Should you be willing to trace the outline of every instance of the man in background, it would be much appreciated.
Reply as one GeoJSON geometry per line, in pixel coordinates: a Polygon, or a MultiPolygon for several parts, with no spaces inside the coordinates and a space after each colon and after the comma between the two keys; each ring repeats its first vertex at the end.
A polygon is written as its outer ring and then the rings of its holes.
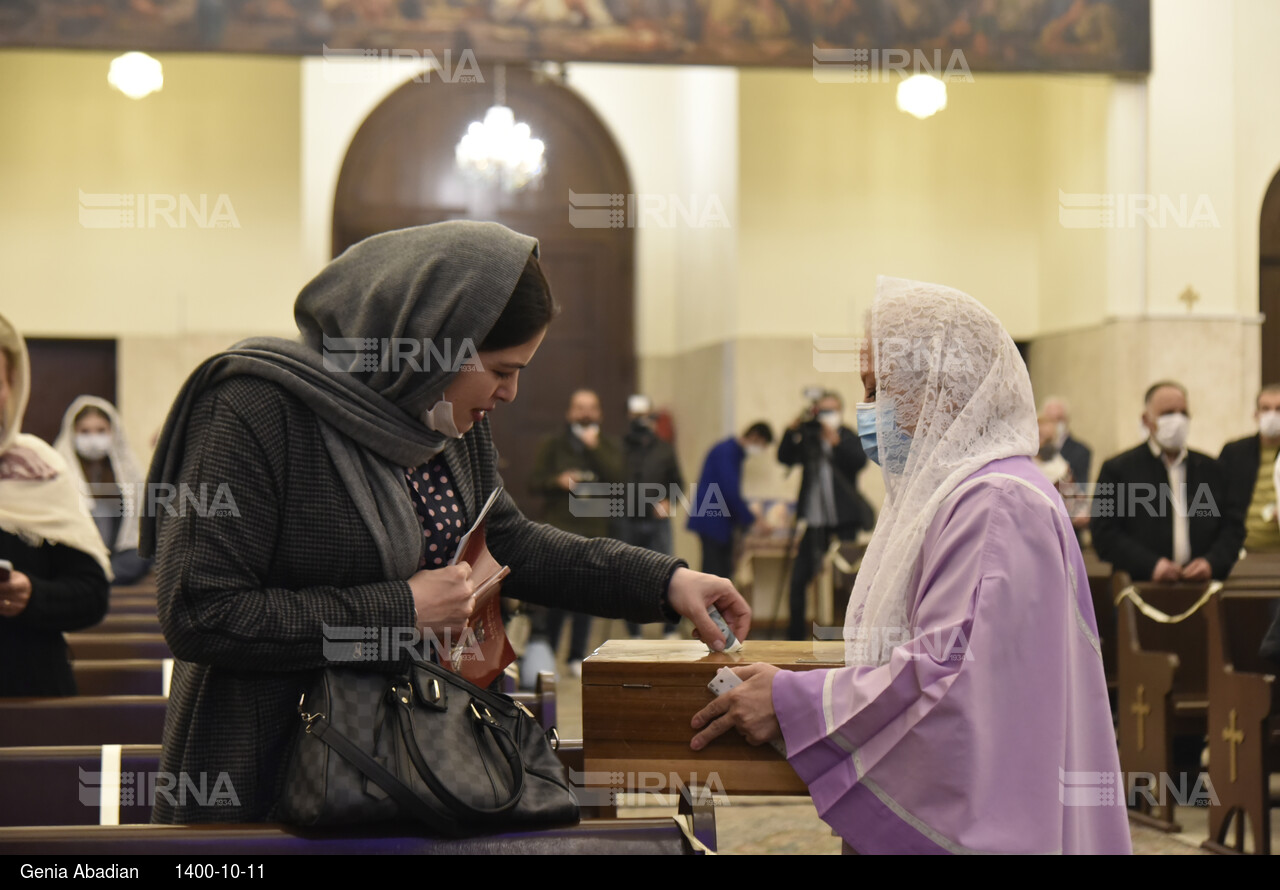
{"type": "Polygon", "coordinates": [[[707,500],[713,490],[719,493],[716,502],[724,504],[723,513],[711,516],[710,511],[695,511],[688,521],[687,528],[698,535],[701,544],[702,572],[732,579],[734,570],[734,532],[752,527],[756,519],[742,495],[741,486],[743,464],[747,457],[763,453],[773,441],[773,432],[766,422],[753,423],[740,437],[730,436],[712,447],[704,460],[696,491],[697,502],[701,503],[707,500]]]}
{"type": "Polygon", "coordinates": [[[1259,427],[1259,433],[1229,443],[1223,447],[1219,460],[1226,475],[1234,508],[1245,517],[1245,551],[1252,553],[1280,553],[1280,523],[1277,519],[1277,493],[1276,488],[1277,456],[1280,451],[1280,383],[1272,383],[1263,387],[1256,400],[1255,418],[1259,427]]]}
{"type": "Polygon", "coordinates": [[[811,636],[806,629],[807,587],[818,571],[832,538],[853,539],[859,530],[870,529],[873,523],[873,511],[857,489],[856,476],[868,462],[857,434],[843,423],[843,403],[838,393],[827,390],[787,428],[781,437],[777,453],[777,461],[789,467],[800,465],[803,472],[797,503],[797,517],[807,523],[796,557],[791,579],[789,606],[789,640],[806,640],[811,636]]]}
{"type": "Polygon", "coordinates": [[[1154,384],[1145,394],[1142,419],[1150,437],[1145,442],[1103,463],[1092,508],[1092,539],[1099,556],[1136,581],[1203,581],[1226,578],[1238,557],[1245,526],[1230,497],[1226,477],[1216,460],[1186,447],[1189,419],[1186,389],[1179,384],[1167,381],[1154,384]]]}
{"type": "MultiPolygon", "coordinates": [[[[623,458],[619,444],[601,433],[602,410],[597,393],[581,388],[572,394],[564,428],[544,439],[539,448],[529,482],[532,493],[544,497],[543,520],[552,526],[588,538],[609,536],[609,517],[586,515],[589,511],[576,509],[572,494],[579,483],[620,482],[623,476],[623,458]]],[[[546,647],[553,653],[558,649],[563,625],[568,613],[556,608],[531,615],[531,636],[521,673],[521,682],[531,684],[538,670],[554,670],[554,653],[548,666],[546,647]]],[[[571,674],[579,677],[589,641],[592,616],[573,612],[568,662],[571,674]]]]}
{"type": "MultiPolygon", "coordinates": [[[[616,537],[626,543],[668,555],[672,555],[671,508],[670,493],[673,489],[682,490],[684,484],[677,456],[672,445],[657,435],[651,399],[644,395],[632,395],[628,401],[629,428],[623,440],[624,480],[630,493],[626,503],[635,507],[635,512],[618,518],[616,537]]],[[[634,639],[641,637],[641,625],[627,621],[628,634],[634,639]]],[[[677,624],[664,624],[664,636],[675,638],[677,624]]]]}
{"type": "Polygon", "coordinates": [[[1066,399],[1058,396],[1051,396],[1044,401],[1039,417],[1053,424],[1053,432],[1051,440],[1058,453],[1066,460],[1071,470],[1072,481],[1082,485],[1087,484],[1090,480],[1092,453],[1088,446],[1074,438],[1070,432],[1070,409],[1066,399]]]}

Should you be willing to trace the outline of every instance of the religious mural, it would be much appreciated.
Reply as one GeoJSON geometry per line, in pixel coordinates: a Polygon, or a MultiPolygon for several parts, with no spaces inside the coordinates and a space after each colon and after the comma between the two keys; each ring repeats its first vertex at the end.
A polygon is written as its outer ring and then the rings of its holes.
{"type": "Polygon", "coordinates": [[[60,0],[0,0],[0,46],[75,47],[150,50],[322,54],[328,49],[396,50],[459,57],[467,50],[482,61],[556,60],[619,61],[694,64],[809,66],[820,49],[903,49],[948,57],[959,49],[970,70],[1147,72],[1150,66],[1149,0],[60,0]]]}

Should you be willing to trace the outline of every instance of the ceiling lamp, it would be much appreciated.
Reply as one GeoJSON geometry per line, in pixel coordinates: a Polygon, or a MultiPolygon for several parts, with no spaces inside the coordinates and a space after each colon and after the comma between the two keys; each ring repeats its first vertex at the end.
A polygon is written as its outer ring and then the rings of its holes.
{"type": "Polygon", "coordinates": [[[142,52],[130,52],[111,60],[108,75],[108,83],[132,99],[141,99],[163,88],[163,76],[161,62],[142,52]]]}
{"type": "Polygon", "coordinates": [[[920,119],[929,117],[947,107],[947,95],[946,84],[940,79],[934,76],[925,74],[916,74],[900,82],[897,91],[897,108],[920,119]]]}
{"type": "Polygon", "coordinates": [[[505,104],[505,66],[497,65],[495,80],[495,104],[486,111],[483,122],[472,122],[456,147],[456,162],[460,171],[472,180],[501,187],[505,191],[512,192],[538,185],[545,170],[544,142],[533,138],[528,123],[516,122],[512,109],[505,104]]]}

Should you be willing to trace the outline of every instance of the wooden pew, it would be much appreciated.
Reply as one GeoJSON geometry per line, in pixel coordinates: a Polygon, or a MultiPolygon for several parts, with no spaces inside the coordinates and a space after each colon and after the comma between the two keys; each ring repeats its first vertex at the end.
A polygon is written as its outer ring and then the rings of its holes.
{"type": "Polygon", "coordinates": [[[1210,753],[1208,774],[1218,803],[1209,805],[1209,836],[1202,846],[1217,852],[1245,852],[1245,818],[1251,829],[1254,853],[1268,855],[1271,851],[1270,808],[1280,806],[1280,799],[1270,794],[1270,774],[1280,771],[1280,685],[1277,681],[1277,666],[1261,659],[1258,651],[1280,597],[1280,578],[1272,579],[1269,590],[1254,577],[1245,579],[1249,583],[1227,587],[1206,606],[1210,699],[1208,721],[1210,753]],[[1234,844],[1226,846],[1226,838],[1234,818],[1234,844]]]}
{"type": "MultiPolygon", "coordinates": [[[[146,833],[133,830],[149,821],[150,800],[122,800],[117,812],[108,807],[104,817],[119,824],[99,825],[105,814],[100,805],[104,749],[93,747],[0,749],[0,783],[17,798],[30,802],[0,815],[0,854],[51,855],[86,854],[179,853],[456,852],[548,852],[691,853],[695,848],[671,819],[586,820],[580,826],[536,832],[518,832],[461,841],[414,837],[401,826],[393,829],[373,827],[319,832],[274,825],[146,826],[146,833]],[[365,840],[386,841],[388,845],[368,850],[365,840]],[[13,827],[21,818],[45,827],[13,827]],[[89,832],[72,826],[93,826],[89,832]]],[[[120,746],[118,762],[123,791],[138,773],[154,774],[159,771],[160,746],[120,746]]],[[[716,849],[714,808],[697,800],[684,788],[678,812],[689,817],[693,835],[710,849],[716,849]]],[[[557,750],[566,766],[581,768],[581,741],[564,741],[557,750]]]]}
{"type": "Polygon", "coordinates": [[[98,624],[86,629],[85,633],[96,634],[145,634],[158,635],[162,634],[158,616],[153,613],[109,613],[98,624]]]}
{"type": "Polygon", "coordinates": [[[157,587],[155,581],[154,574],[150,574],[139,582],[132,585],[125,585],[113,586],[111,590],[113,596],[119,595],[128,596],[149,596],[154,599],[157,595],[157,587]]]}
{"type": "MultiPolygon", "coordinates": [[[[0,826],[50,825],[145,824],[149,822],[161,759],[161,745],[103,745],[0,747],[0,788],[4,788],[7,799],[23,802],[21,806],[0,808],[0,826]],[[102,809],[101,792],[103,775],[119,775],[119,807],[102,809]]],[[[567,769],[582,773],[582,740],[562,740],[555,751],[567,769]]]]}
{"type": "MultiPolygon", "coordinates": [[[[1164,584],[1151,582],[1132,585],[1126,573],[1116,573],[1113,586],[1117,597],[1117,661],[1120,764],[1128,783],[1134,782],[1136,773],[1152,777],[1159,788],[1164,780],[1175,781],[1174,737],[1180,735],[1205,736],[1208,715],[1207,630],[1203,607],[1177,623],[1161,623],[1142,614],[1132,599],[1120,597],[1129,587],[1145,602],[1169,616],[1179,616],[1196,606],[1211,588],[1210,584],[1164,584]]],[[[1130,818],[1165,831],[1182,831],[1175,818],[1176,805],[1169,794],[1162,794],[1163,803],[1154,807],[1144,795],[1132,795],[1130,818]]]]}
{"type": "Polygon", "coordinates": [[[1280,578],[1280,554],[1263,554],[1251,553],[1234,565],[1227,581],[1233,587],[1261,582],[1263,586],[1280,578]]]}
{"type": "Polygon", "coordinates": [[[167,695],[167,675],[171,676],[173,659],[110,659],[106,660],[76,660],[72,664],[78,695],[83,696],[139,695],[167,695]]]}
{"type": "MultiPolygon", "coordinates": [[[[444,839],[422,836],[406,826],[365,826],[322,831],[267,824],[182,826],[160,825],[0,827],[0,856],[162,855],[203,856],[323,855],[327,854],[372,856],[442,854],[465,855],[690,855],[698,853],[673,818],[658,818],[585,820],[577,825],[539,830],[518,830],[463,839],[444,839]]],[[[715,850],[714,808],[706,807],[692,814],[693,835],[708,848],[715,850]]]]}
{"type": "Polygon", "coordinates": [[[1114,715],[1117,710],[1118,688],[1116,628],[1116,608],[1114,599],[1111,564],[1101,561],[1091,546],[1082,550],[1098,633],[1106,681],[1114,715]]]}
{"type": "Polygon", "coordinates": [[[158,617],[158,607],[154,598],[128,596],[124,597],[118,597],[113,594],[109,600],[108,615],[149,615],[153,617],[158,617]]]}
{"type": "Polygon", "coordinates": [[[161,742],[168,698],[160,695],[123,695],[119,696],[85,696],[54,698],[22,698],[0,699],[0,747],[121,744],[157,744],[161,742]]]}
{"type": "Polygon", "coordinates": [[[0,748],[0,785],[14,805],[0,808],[0,826],[45,825],[99,825],[105,817],[108,824],[149,824],[152,809],[149,794],[139,801],[133,792],[138,784],[148,789],[152,783],[136,781],[139,774],[153,775],[160,770],[161,745],[114,745],[114,750],[103,751],[103,746],[76,746],[0,748]],[[118,807],[104,810],[101,805],[102,775],[114,772],[127,781],[120,782],[121,796],[118,807]]]}
{"type": "Polygon", "coordinates": [[[72,660],[140,659],[160,659],[173,657],[162,634],[76,632],[64,634],[72,660]]]}

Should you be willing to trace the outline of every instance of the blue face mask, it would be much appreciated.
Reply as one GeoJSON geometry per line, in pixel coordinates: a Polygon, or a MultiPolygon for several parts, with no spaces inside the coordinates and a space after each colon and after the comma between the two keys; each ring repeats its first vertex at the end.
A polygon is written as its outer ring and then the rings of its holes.
{"type": "MultiPolygon", "coordinates": [[[[877,403],[858,403],[857,408],[857,421],[860,441],[868,459],[881,466],[878,444],[881,437],[877,428],[877,403]]],[[[884,438],[893,445],[892,452],[893,466],[886,468],[900,474],[904,469],[911,441],[911,437],[896,425],[892,405],[887,405],[879,410],[885,422],[884,438]]]]}
{"type": "Polygon", "coordinates": [[[869,460],[879,465],[878,444],[876,425],[876,403],[858,403],[856,407],[856,420],[861,445],[869,460]]]}

